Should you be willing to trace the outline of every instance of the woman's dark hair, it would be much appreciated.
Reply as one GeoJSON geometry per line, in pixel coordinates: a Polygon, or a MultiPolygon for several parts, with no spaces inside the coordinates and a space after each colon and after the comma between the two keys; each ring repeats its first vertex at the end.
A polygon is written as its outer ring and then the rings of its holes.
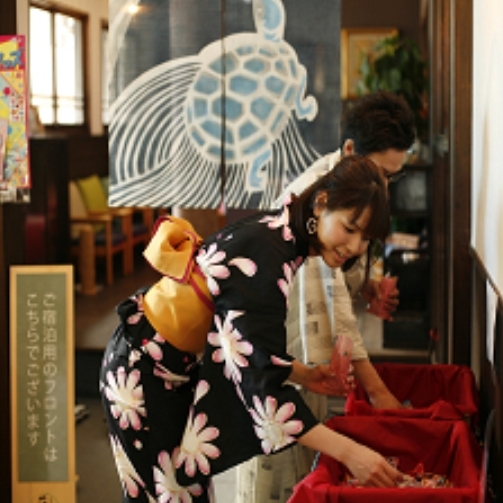
{"type": "Polygon", "coordinates": [[[382,152],[391,148],[402,151],[407,150],[412,146],[415,138],[415,129],[414,116],[408,104],[403,97],[386,91],[380,91],[362,97],[347,111],[342,120],[341,147],[349,139],[354,141],[354,152],[363,155],[367,155],[378,152],[382,152]]]}
{"type": "Polygon", "coordinates": [[[344,157],[325,175],[302,192],[298,197],[294,197],[290,207],[290,221],[300,237],[316,250],[321,248],[316,234],[309,234],[306,225],[309,218],[313,217],[318,194],[326,193],[326,202],[323,209],[330,212],[342,209],[353,209],[352,222],[357,220],[365,209],[369,208],[371,212],[369,221],[364,231],[371,240],[384,241],[389,231],[389,208],[386,184],[381,171],[369,158],[359,155],[350,155],[344,157]]]}

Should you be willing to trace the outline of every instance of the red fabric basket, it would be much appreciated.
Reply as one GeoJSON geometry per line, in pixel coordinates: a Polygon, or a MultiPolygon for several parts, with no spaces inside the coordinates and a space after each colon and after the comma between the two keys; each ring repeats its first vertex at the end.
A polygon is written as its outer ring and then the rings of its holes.
{"type": "Polygon", "coordinates": [[[469,367],[460,365],[440,364],[425,364],[375,363],[375,368],[384,382],[400,402],[410,401],[413,409],[375,409],[370,405],[367,395],[361,386],[357,383],[354,390],[349,394],[345,404],[345,415],[370,415],[415,418],[446,419],[450,420],[469,418],[475,426],[478,414],[478,393],[473,373],[469,367]]]}
{"type": "Polygon", "coordinates": [[[437,421],[433,420],[361,416],[355,417],[344,416],[330,418],[325,424],[330,428],[374,449],[386,457],[396,457],[399,461],[398,468],[404,472],[411,472],[419,463],[423,463],[425,471],[446,476],[455,487],[434,489],[424,488],[376,488],[354,487],[341,485],[345,472],[344,466],[326,455],[321,455],[316,468],[297,485],[287,503],[404,503],[476,503],[479,492],[479,482],[482,451],[469,426],[463,421],[437,421]]]}

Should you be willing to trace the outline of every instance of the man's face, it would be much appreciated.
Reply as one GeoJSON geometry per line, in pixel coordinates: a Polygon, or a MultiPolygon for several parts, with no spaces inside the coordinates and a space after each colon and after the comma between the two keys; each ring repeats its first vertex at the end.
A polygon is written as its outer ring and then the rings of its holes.
{"type": "Polygon", "coordinates": [[[407,151],[398,150],[391,148],[384,151],[369,154],[367,157],[383,170],[383,173],[388,183],[393,180],[402,169],[407,157],[407,151]]]}
{"type": "MultiPolygon", "coordinates": [[[[382,169],[387,182],[393,181],[393,179],[402,169],[408,154],[407,150],[399,150],[392,148],[390,148],[381,152],[374,152],[366,156],[382,169]]],[[[354,141],[349,139],[344,143],[342,155],[349,155],[357,153],[354,149],[354,141]]]]}

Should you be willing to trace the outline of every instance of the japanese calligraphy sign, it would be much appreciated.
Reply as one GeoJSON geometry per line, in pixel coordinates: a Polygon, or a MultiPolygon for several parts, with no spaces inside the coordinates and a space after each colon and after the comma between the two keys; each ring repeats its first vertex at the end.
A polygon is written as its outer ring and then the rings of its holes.
{"type": "Polygon", "coordinates": [[[12,491],[13,501],[27,503],[75,503],[75,470],[74,363],[73,330],[73,274],[71,266],[17,266],[10,269],[11,367],[12,468],[12,491]]]}
{"type": "Polygon", "coordinates": [[[30,188],[31,184],[29,166],[27,128],[27,97],[26,58],[25,54],[26,50],[24,36],[15,35],[0,35],[0,191],[9,188],[30,188]]]}

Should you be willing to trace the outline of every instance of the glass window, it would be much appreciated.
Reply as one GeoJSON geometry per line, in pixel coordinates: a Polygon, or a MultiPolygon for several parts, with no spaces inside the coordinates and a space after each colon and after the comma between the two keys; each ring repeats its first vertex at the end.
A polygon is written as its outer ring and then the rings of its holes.
{"type": "Polygon", "coordinates": [[[41,122],[47,125],[83,125],[85,120],[84,106],[83,35],[83,20],[76,17],[59,12],[31,6],[30,11],[29,63],[30,75],[31,103],[37,108],[41,122]]]}

